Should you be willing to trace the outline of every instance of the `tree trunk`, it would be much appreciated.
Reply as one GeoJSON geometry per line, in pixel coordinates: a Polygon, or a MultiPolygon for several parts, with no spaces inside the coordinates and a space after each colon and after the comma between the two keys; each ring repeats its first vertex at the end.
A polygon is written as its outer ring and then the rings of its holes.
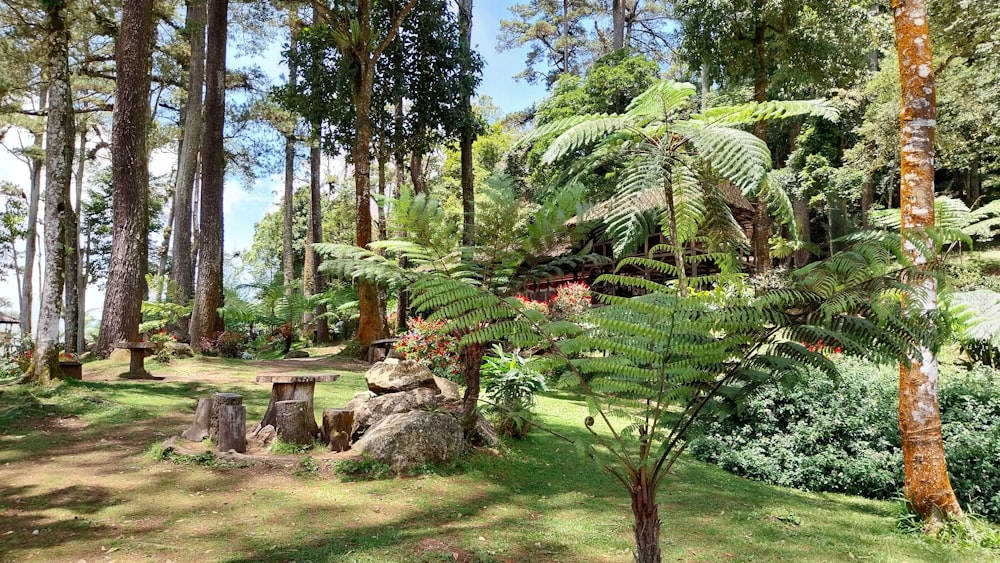
{"type": "Polygon", "coordinates": [[[83,351],[82,346],[78,346],[79,342],[78,334],[80,329],[80,292],[86,290],[79,282],[81,266],[80,239],[79,233],[82,204],[83,178],[85,170],[85,161],[87,134],[85,127],[80,133],[80,140],[75,181],[75,194],[76,208],[68,201],[67,212],[66,250],[64,289],[64,350],[68,353],[78,353],[83,351]]]}
{"type": "Polygon", "coordinates": [[[243,405],[243,396],[237,393],[225,392],[214,393],[212,399],[211,416],[209,426],[209,438],[214,444],[219,444],[220,425],[219,412],[222,406],[236,406],[243,405]]]}
{"type": "MultiPolygon", "coordinates": [[[[471,68],[472,57],[471,42],[472,16],[473,0],[461,0],[459,4],[459,18],[460,44],[466,67],[466,74],[463,84],[466,90],[462,94],[462,100],[465,123],[461,131],[460,146],[461,168],[461,187],[463,215],[462,245],[469,247],[475,244],[475,206],[474,183],[473,144],[475,135],[474,124],[474,118],[471,102],[474,80],[471,68]]],[[[616,0],[620,6],[623,0],[616,0]]]]}
{"type": "Polygon", "coordinates": [[[480,382],[482,359],[484,355],[484,344],[470,344],[463,347],[461,351],[461,359],[463,375],[466,382],[466,389],[463,399],[463,411],[461,421],[463,432],[467,439],[471,439],[474,434],[478,414],[477,407],[480,392],[480,382]]]}
{"type": "Polygon", "coordinates": [[[323,410],[322,425],[322,431],[323,437],[328,447],[331,451],[338,452],[345,451],[350,448],[350,437],[354,420],[354,411],[350,409],[336,409],[331,408],[323,410]]]}
{"type": "MultiPolygon", "coordinates": [[[[357,17],[352,19],[352,30],[344,29],[343,23],[327,22],[336,24],[341,30],[360,37],[361,40],[339,46],[345,57],[349,57],[355,62],[356,68],[350,83],[351,97],[355,112],[355,137],[351,153],[354,169],[357,217],[356,228],[356,246],[365,247],[371,242],[371,208],[370,183],[371,161],[370,155],[372,134],[371,107],[376,66],[385,49],[396,37],[400,24],[416,5],[417,0],[409,0],[395,13],[384,38],[378,40],[373,37],[372,12],[373,7],[371,0],[362,0],[356,3],[354,13],[357,17]]],[[[372,341],[386,336],[386,329],[377,288],[368,281],[358,280],[359,316],[358,341],[365,352],[372,341]]]]}
{"type": "MultiPolygon", "coordinates": [[[[772,220],[770,216],[766,199],[763,195],[758,195],[755,204],[753,237],[752,244],[755,261],[756,272],[762,272],[772,269],[769,238],[770,238],[772,226],[772,220]]],[[[761,103],[766,102],[768,81],[766,62],[766,55],[765,28],[763,23],[758,23],[755,33],[754,42],[758,66],[754,89],[756,102],[761,103]]],[[[766,142],[767,132],[767,125],[765,121],[760,121],[755,124],[754,132],[757,137],[766,142]]]]}
{"type": "MultiPolygon", "coordinates": [[[[25,238],[25,253],[23,275],[20,296],[20,330],[22,335],[31,335],[33,329],[32,316],[33,312],[32,308],[34,289],[34,265],[36,253],[39,205],[42,188],[42,170],[45,162],[39,157],[31,157],[29,161],[30,181],[30,192],[28,196],[28,213],[26,222],[27,226],[25,238]]],[[[33,139],[32,149],[38,149],[42,148],[43,138],[42,131],[32,131],[33,139]]],[[[39,96],[39,107],[44,108],[48,102],[48,90],[46,85],[41,85],[39,96]]]]}
{"type": "Polygon", "coordinates": [[[192,246],[192,215],[194,183],[197,175],[204,125],[203,102],[203,90],[205,79],[205,41],[207,0],[190,0],[187,7],[185,27],[189,36],[190,58],[187,98],[185,102],[183,132],[174,192],[174,221],[172,247],[171,279],[176,283],[175,303],[186,305],[194,294],[194,256],[192,246]]]}
{"type": "Polygon", "coordinates": [[[35,347],[33,380],[47,384],[58,371],[58,341],[64,279],[66,227],[74,150],[74,118],[69,66],[69,47],[70,33],[64,18],[65,2],[46,2],[46,32],[45,41],[49,82],[45,148],[45,164],[46,172],[44,226],[45,266],[35,347]]]}
{"type": "MultiPolygon", "coordinates": [[[[320,164],[318,156],[318,146],[311,146],[309,154],[310,174],[310,188],[309,205],[307,209],[306,236],[302,277],[303,294],[307,301],[316,293],[316,276],[318,269],[315,253],[311,245],[316,242],[315,237],[314,221],[317,213],[315,208],[319,206],[318,195],[318,189],[320,169],[320,164]]],[[[302,337],[311,341],[315,341],[314,311],[307,305],[302,312],[302,337]]],[[[319,141],[314,137],[313,144],[319,141]]]]}
{"type": "Polygon", "coordinates": [[[196,350],[200,350],[201,338],[212,338],[219,329],[217,310],[222,304],[223,290],[222,274],[223,252],[223,194],[225,170],[225,158],[223,146],[223,134],[225,118],[225,85],[228,0],[211,0],[208,7],[206,62],[206,81],[204,133],[202,144],[202,176],[199,238],[198,247],[199,257],[194,309],[191,321],[191,345],[196,350]]]}
{"type": "Polygon", "coordinates": [[[151,296],[154,301],[162,301],[165,290],[170,298],[167,286],[166,272],[172,232],[172,228],[175,216],[175,208],[172,199],[169,207],[168,216],[163,229],[162,236],[163,240],[157,254],[157,267],[156,274],[158,279],[156,281],[157,286],[155,296],[151,296]]]}
{"type": "Polygon", "coordinates": [[[218,451],[225,452],[232,450],[241,453],[246,453],[246,407],[242,405],[220,405],[218,412],[218,451]]]}
{"type": "Polygon", "coordinates": [[[648,468],[642,466],[635,477],[636,482],[632,483],[630,492],[634,522],[634,532],[636,543],[636,549],[635,558],[638,563],[660,563],[661,559],[660,540],[661,523],[658,514],[658,505],[655,497],[656,489],[653,482],[654,478],[649,475],[648,468]]]}
{"type": "MultiPolygon", "coordinates": [[[[355,171],[356,205],[357,212],[356,235],[356,246],[365,247],[372,242],[370,179],[370,147],[372,135],[370,111],[374,77],[374,61],[364,67],[354,96],[356,112],[355,128],[356,134],[352,155],[355,171]]],[[[365,352],[372,341],[383,338],[387,335],[383,319],[381,318],[378,291],[374,284],[366,280],[358,280],[359,312],[358,342],[365,352]]]]}
{"type": "MultiPolygon", "coordinates": [[[[923,244],[931,244],[924,230],[934,225],[934,181],[935,83],[925,0],[893,0],[894,22],[901,81],[901,178],[900,193],[902,234],[905,238],[922,240],[923,244]]],[[[933,351],[921,347],[921,358],[911,358],[911,366],[901,365],[899,389],[899,423],[904,462],[904,495],[917,514],[934,525],[947,515],[962,517],[963,513],[953,491],[947,474],[938,403],[938,361],[933,351]]],[[[911,282],[921,290],[906,296],[926,315],[935,316],[937,307],[936,279],[930,276],[920,276],[911,282]]],[[[928,260],[914,244],[903,244],[916,265],[926,264],[928,260]]]]}
{"type": "MultiPolygon", "coordinates": [[[[294,176],[295,168],[295,133],[293,125],[292,130],[285,135],[285,157],[283,207],[283,222],[282,237],[283,249],[282,266],[286,299],[291,299],[293,283],[295,277],[293,239],[294,176]]],[[[295,10],[291,9],[289,16],[290,40],[290,50],[295,51],[297,42],[297,28],[295,10]]],[[[293,61],[289,61],[289,84],[293,89],[297,81],[297,67],[293,61]]]]}
{"type": "Polygon", "coordinates": [[[625,29],[625,0],[612,0],[612,51],[618,51],[624,47],[625,29]]]}
{"type": "Polygon", "coordinates": [[[194,421],[192,425],[182,433],[182,437],[193,442],[200,442],[210,435],[212,416],[213,398],[202,397],[198,399],[195,412],[194,421]]]}
{"type": "MultiPolygon", "coordinates": [[[[311,171],[310,178],[311,195],[310,200],[309,226],[308,230],[311,235],[307,248],[306,256],[313,258],[309,267],[312,278],[312,295],[319,295],[326,289],[322,275],[319,271],[320,259],[318,255],[312,247],[312,244],[323,242],[322,227],[323,220],[322,209],[322,186],[321,163],[322,154],[319,144],[319,132],[317,126],[314,131],[314,145],[311,149],[310,154],[311,171]]],[[[325,304],[317,304],[315,311],[315,342],[323,343],[330,342],[328,321],[325,316],[326,308],[325,304]]]]}
{"type": "Polygon", "coordinates": [[[304,400],[286,400],[275,403],[276,418],[275,425],[276,434],[278,439],[300,445],[311,445],[315,434],[316,426],[314,415],[308,402],[304,400]]]}
{"type": "Polygon", "coordinates": [[[148,123],[152,37],[152,4],[141,0],[126,0],[123,4],[122,23],[115,49],[117,75],[112,135],[113,213],[113,245],[98,345],[99,352],[109,353],[114,344],[121,341],[138,342],[142,297],[145,293],[148,247],[148,157],[146,141],[148,123]]]}
{"type": "MultiPolygon", "coordinates": [[[[800,241],[807,243],[811,242],[810,217],[808,202],[802,196],[794,196],[792,200],[793,212],[798,232],[797,234],[800,241]]],[[[794,262],[796,269],[805,266],[810,261],[810,252],[806,249],[799,249],[794,251],[794,262]]]]}

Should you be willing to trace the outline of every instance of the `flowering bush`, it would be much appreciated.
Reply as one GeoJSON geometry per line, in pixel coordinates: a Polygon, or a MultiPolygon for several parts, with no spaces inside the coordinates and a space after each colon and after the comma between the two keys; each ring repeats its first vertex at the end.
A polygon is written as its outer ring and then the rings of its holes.
{"type": "Polygon", "coordinates": [[[550,314],[550,309],[548,304],[544,302],[536,301],[531,300],[521,295],[515,295],[514,298],[521,303],[521,305],[526,309],[539,311],[543,316],[548,317],[550,314]]]}
{"type": "Polygon", "coordinates": [[[149,337],[149,342],[158,343],[162,345],[154,350],[154,358],[161,363],[169,363],[173,355],[173,351],[169,345],[177,342],[176,338],[173,334],[168,333],[166,329],[161,329],[149,337]]]}
{"type": "Polygon", "coordinates": [[[451,379],[457,379],[459,374],[458,363],[459,359],[458,348],[458,338],[445,330],[446,322],[439,320],[434,321],[414,318],[407,321],[408,332],[402,336],[395,346],[395,351],[401,358],[417,360],[426,365],[435,375],[451,379]]]}
{"type": "Polygon", "coordinates": [[[574,282],[563,286],[558,289],[556,294],[552,299],[550,304],[551,316],[554,319],[569,319],[579,315],[589,309],[591,302],[590,288],[586,283],[580,282],[574,282]]]}
{"type": "Polygon", "coordinates": [[[248,343],[248,339],[247,335],[239,331],[231,330],[216,333],[215,339],[202,338],[201,343],[202,351],[214,352],[219,354],[221,357],[232,358],[242,358],[248,343]]]}

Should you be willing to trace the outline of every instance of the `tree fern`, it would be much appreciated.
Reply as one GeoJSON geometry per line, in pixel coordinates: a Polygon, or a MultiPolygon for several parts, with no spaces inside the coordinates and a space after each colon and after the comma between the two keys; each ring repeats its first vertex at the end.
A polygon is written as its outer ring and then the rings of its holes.
{"type": "MultiPolygon", "coordinates": [[[[651,207],[661,212],[660,223],[676,248],[680,248],[704,226],[709,206],[705,201],[717,188],[718,178],[731,181],[747,196],[772,206],[783,221],[792,222],[791,206],[779,183],[764,183],[772,162],[766,143],[739,127],[764,119],[771,120],[794,116],[810,115],[836,119],[836,111],[829,103],[822,101],[771,102],[713,109],[701,114],[690,115],[695,88],[689,84],[660,80],[635,98],[623,114],[576,116],[546,124],[527,136],[522,145],[552,139],[544,154],[544,162],[551,163],[572,157],[570,168],[576,173],[607,165],[607,155],[625,156],[616,194],[606,206],[603,218],[617,255],[632,251],[650,234],[648,212],[651,207]]],[[[715,229],[712,234],[716,239],[737,233],[730,229],[715,229]]],[[[685,253],[679,253],[674,257],[682,272],[685,253]]],[[[717,199],[711,203],[714,218],[719,218],[717,199]]]]}

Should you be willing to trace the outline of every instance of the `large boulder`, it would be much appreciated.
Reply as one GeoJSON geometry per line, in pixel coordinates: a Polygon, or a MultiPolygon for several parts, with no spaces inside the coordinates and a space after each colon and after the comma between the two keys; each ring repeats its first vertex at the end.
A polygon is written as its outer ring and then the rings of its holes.
{"type": "Polygon", "coordinates": [[[456,401],[461,400],[461,397],[458,384],[450,380],[436,376],[433,377],[436,386],[440,392],[444,401],[456,401]]]}
{"type": "Polygon", "coordinates": [[[449,463],[461,453],[463,446],[463,434],[456,419],[447,414],[417,410],[405,413],[390,415],[368,431],[362,439],[353,445],[352,450],[362,454],[366,454],[379,461],[388,464],[394,471],[402,472],[421,467],[427,464],[441,465],[449,463]]]}
{"type": "Polygon", "coordinates": [[[414,360],[398,360],[390,358],[375,364],[366,372],[365,377],[369,389],[379,395],[407,391],[420,387],[437,389],[432,372],[424,365],[414,360]]]}
{"type": "Polygon", "coordinates": [[[421,387],[407,391],[381,395],[356,404],[354,400],[348,403],[348,407],[354,411],[354,425],[352,431],[352,436],[357,436],[364,433],[390,415],[402,413],[426,407],[432,407],[436,405],[438,396],[435,390],[421,387]]]}

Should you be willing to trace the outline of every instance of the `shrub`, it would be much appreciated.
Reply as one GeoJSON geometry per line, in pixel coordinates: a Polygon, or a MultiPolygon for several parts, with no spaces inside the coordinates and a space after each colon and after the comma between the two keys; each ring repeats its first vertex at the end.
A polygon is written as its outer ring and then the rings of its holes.
{"type": "Polygon", "coordinates": [[[156,361],[164,364],[169,363],[173,356],[173,351],[170,346],[177,342],[176,337],[165,330],[167,329],[161,329],[150,336],[149,341],[160,344],[160,347],[154,349],[154,357],[156,361]]]}
{"type": "Polygon", "coordinates": [[[548,304],[544,302],[536,301],[527,298],[521,295],[515,295],[514,297],[525,309],[538,311],[545,317],[550,316],[550,308],[548,304]]]}
{"type": "MultiPolygon", "coordinates": [[[[875,498],[890,498],[901,495],[903,480],[897,417],[897,384],[895,368],[880,369],[875,365],[848,358],[836,359],[842,377],[838,383],[817,376],[787,389],[769,388],[749,400],[742,413],[724,421],[705,425],[700,436],[692,440],[689,451],[698,459],[715,463],[726,470],[760,481],[808,490],[841,492],[875,498]]],[[[972,370],[942,374],[939,397],[946,456],[952,487],[966,510],[1000,522],[1000,406],[1000,372],[979,365],[972,370]]]]}
{"type": "Polygon", "coordinates": [[[816,374],[789,388],[767,387],[751,398],[742,412],[722,421],[706,424],[701,436],[691,442],[690,451],[696,458],[714,463],[731,472],[764,482],[808,490],[839,492],[878,498],[892,498],[902,487],[902,461],[897,424],[896,380],[872,364],[848,358],[837,359],[842,378],[837,382],[816,374]]]}
{"type": "Polygon", "coordinates": [[[589,309],[591,302],[590,288],[586,283],[580,282],[575,282],[563,286],[559,288],[556,294],[552,299],[549,306],[552,318],[557,320],[566,319],[571,319],[581,314],[589,309]]]}
{"type": "Polygon", "coordinates": [[[978,366],[967,372],[963,372],[957,377],[948,377],[943,380],[939,398],[942,415],[942,424],[949,474],[953,488],[960,501],[966,509],[985,516],[994,521],[1000,521],[1000,439],[1000,373],[988,367],[978,366]]]}
{"type": "Polygon", "coordinates": [[[411,359],[419,361],[428,367],[436,375],[454,380],[459,378],[459,369],[458,338],[445,330],[446,322],[442,320],[431,321],[418,318],[412,318],[407,321],[408,330],[395,345],[395,351],[402,359],[411,359]]]}
{"type": "Polygon", "coordinates": [[[248,345],[248,336],[240,331],[228,330],[216,334],[215,339],[209,339],[203,338],[201,342],[202,352],[217,353],[219,356],[227,358],[241,358],[248,345]]]}
{"type": "Polygon", "coordinates": [[[534,394],[545,389],[545,381],[543,376],[531,367],[529,359],[522,358],[516,351],[508,354],[498,345],[494,345],[495,356],[486,356],[482,367],[483,389],[488,402],[485,410],[498,416],[497,432],[503,435],[518,438],[525,437],[532,427],[530,422],[535,404],[534,394]]]}

